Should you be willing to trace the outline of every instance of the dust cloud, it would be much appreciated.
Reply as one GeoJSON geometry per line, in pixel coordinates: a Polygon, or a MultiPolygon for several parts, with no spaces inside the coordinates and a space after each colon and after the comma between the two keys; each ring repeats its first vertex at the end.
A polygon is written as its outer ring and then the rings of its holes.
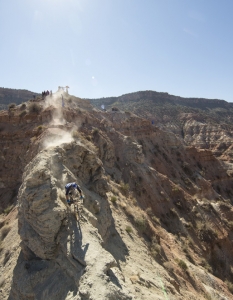
{"type": "Polygon", "coordinates": [[[50,128],[49,133],[50,133],[48,137],[44,140],[43,144],[43,148],[54,147],[58,146],[64,143],[70,143],[74,140],[72,136],[72,133],[68,132],[63,130],[57,129],[57,133],[56,130],[51,130],[50,128]]]}
{"type": "Polygon", "coordinates": [[[63,115],[63,105],[67,99],[67,93],[61,90],[60,90],[55,93],[51,95],[46,96],[44,102],[43,108],[46,109],[53,106],[52,113],[52,119],[48,126],[47,133],[42,144],[43,144],[43,149],[50,147],[55,147],[60,145],[64,143],[70,143],[74,141],[73,134],[74,131],[78,131],[78,127],[76,124],[67,122],[63,115]]]}
{"type": "Polygon", "coordinates": [[[44,109],[48,108],[48,107],[52,106],[56,109],[53,110],[52,120],[50,124],[51,125],[62,125],[66,124],[66,122],[63,116],[62,107],[62,102],[63,102],[62,98],[65,99],[66,93],[63,91],[59,91],[51,95],[46,96],[44,103],[44,109]]]}
{"type": "Polygon", "coordinates": [[[65,92],[63,91],[56,91],[58,92],[54,93],[51,95],[46,96],[44,102],[44,109],[48,108],[49,106],[53,106],[57,108],[61,108],[62,106],[62,96],[65,97],[65,92]]]}

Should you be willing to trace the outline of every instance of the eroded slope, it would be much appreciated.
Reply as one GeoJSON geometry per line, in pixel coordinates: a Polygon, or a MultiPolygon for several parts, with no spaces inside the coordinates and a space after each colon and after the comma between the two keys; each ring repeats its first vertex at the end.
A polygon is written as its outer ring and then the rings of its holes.
{"type": "MultiPolygon", "coordinates": [[[[10,299],[210,299],[233,299],[229,291],[232,274],[232,166],[229,161],[219,160],[211,150],[201,150],[192,146],[187,146],[183,139],[173,133],[159,129],[146,120],[129,113],[115,112],[99,112],[83,105],[83,109],[62,109],[62,118],[66,121],[59,125],[51,124],[53,108],[46,108],[41,114],[44,125],[30,142],[28,150],[32,159],[25,169],[19,193],[19,230],[22,250],[14,270],[12,287],[10,292],[10,277],[2,284],[2,294],[5,298],[10,294],[10,299]],[[73,214],[65,207],[64,184],[71,181],[78,181],[86,195],[82,218],[79,228],[73,214]],[[62,138],[66,133],[72,133],[70,142],[63,143],[62,138]]],[[[14,246],[17,251],[1,263],[1,270],[13,270],[10,266],[14,265],[20,248],[14,246]]],[[[8,243],[16,229],[12,229],[3,241],[2,258],[6,255],[6,246],[13,250],[8,243]]]]}

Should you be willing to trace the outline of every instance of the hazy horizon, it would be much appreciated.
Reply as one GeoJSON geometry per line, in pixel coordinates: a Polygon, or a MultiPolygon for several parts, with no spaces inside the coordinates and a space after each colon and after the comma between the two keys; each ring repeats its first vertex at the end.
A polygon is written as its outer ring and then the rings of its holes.
{"type": "Polygon", "coordinates": [[[138,0],[121,0],[117,1],[105,0],[10,0],[0,2],[0,35],[1,39],[0,58],[1,65],[0,76],[0,85],[7,88],[20,89],[27,89],[34,92],[40,93],[44,90],[56,90],[58,86],[70,86],[70,94],[83,98],[117,97],[121,95],[139,91],[149,90],[164,92],[182,97],[193,98],[219,99],[232,102],[233,62],[232,58],[233,44],[231,37],[233,2],[229,0],[222,2],[215,0],[197,0],[193,2],[185,0],[157,0],[145,2],[138,0]]]}

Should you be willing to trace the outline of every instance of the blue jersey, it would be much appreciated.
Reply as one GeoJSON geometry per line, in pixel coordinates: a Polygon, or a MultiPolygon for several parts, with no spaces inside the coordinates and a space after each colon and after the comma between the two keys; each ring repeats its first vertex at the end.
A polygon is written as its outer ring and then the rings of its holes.
{"type": "Polygon", "coordinates": [[[75,188],[77,187],[77,185],[74,181],[73,183],[70,183],[66,184],[65,188],[67,189],[72,187],[75,188]]]}
{"type": "Polygon", "coordinates": [[[66,184],[65,188],[68,193],[70,190],[73,190],[77,188],[77,189],[81,194],[81,190],[77,183],[74,182],[66,184]]]}

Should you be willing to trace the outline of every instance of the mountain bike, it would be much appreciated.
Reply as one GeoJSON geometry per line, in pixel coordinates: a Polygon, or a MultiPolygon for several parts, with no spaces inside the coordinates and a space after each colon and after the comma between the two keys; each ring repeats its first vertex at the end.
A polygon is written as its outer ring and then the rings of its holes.
{"type": "Polygon", "coordinates": [[[70,207],[72,203],[73,205],[73,211],[77,221],[79,222],[80,221],[82,216],[81,215],[82,208],[83,202],[83,198],[78,198],[81,200],[82,199],[82,204],[80,200],[80,203],[79,202],[77,196],[72,195],[72,193],[69,193],[70,203],[69,205],[70,207]]]}

